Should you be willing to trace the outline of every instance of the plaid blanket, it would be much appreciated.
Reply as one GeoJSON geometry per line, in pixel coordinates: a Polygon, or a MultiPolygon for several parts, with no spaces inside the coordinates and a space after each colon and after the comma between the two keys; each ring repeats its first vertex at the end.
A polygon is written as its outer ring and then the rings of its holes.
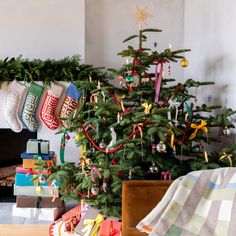
{"type": "Polygon", "coordinates": [[[145,232],[151,236],[224,236],[236,236],[236,230],[236,168],[230,167],[232,168],[221,168],[217,169],[191,172],[185,176],[181,177],[174,181],[159,204],[136,226],[141,231],[145,232]]]}

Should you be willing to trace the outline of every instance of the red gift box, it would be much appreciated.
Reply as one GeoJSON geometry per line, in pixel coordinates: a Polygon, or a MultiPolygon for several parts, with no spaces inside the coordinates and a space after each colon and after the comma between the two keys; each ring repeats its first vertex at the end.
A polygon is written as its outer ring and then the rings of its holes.
{"type": "MultiPolygon", "coordinates": [[[[34,170],[31,168],[23,168],[23,166],[19,166],[17,167],[16,168],[16,172],[19,173],[25,173],[27,176],[27,174],[30,175],[28,174],[38,175],[38,171],[34,170]]],[[[44,170],[43,169],[42,174],[50,174],[50,170],[44,170]]]]}
{"type": "Polygon", "coordinates": [[[97,235],[102,236],[120,236],[121,231],[122,227],[122,222],[109,220],[105,220],[103,221],[102,222],[100,227],[99,234],[97,235]]]}
{"type": "Polygon", "coordinates": [[[79,205],[75,207],[70,210],[64,214],[62,215],[62,219],[64,222],[69,220],[74,217],[81,214],[81,205],[79,205]]]}

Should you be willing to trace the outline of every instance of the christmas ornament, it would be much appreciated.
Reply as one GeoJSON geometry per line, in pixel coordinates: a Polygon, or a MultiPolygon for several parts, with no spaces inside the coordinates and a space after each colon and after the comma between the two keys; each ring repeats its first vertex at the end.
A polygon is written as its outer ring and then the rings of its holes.
{"type": "Polygon", "coordinates": [[[35,83],[31,83],[29,87],[28,92],[26,96],[22,112],[21,117],[21,119],[24,124],[28,130],[32,132],[36,132],[38,128],[39,125],[37,120],[36,118],[36,114],[39,102],[44,89],[43,87],[35,83]]]}
{"type": "Polygon", "coordinates": [[[152,167],[151,165],[149,168],[150,173],[154,174],[158,173],[159,169],[155,164],[156,163],[152,163],[152,167]]]}
{"type": "Polygon", "coordinates": [[[4,117],[6,121],[9,125],[11,129],[15,132],[21,132],[23,126],[20,120],[19,115],[19,109],[22,97],[24,95],[26,88],[25,86],[15,80],[11,83],[11,84],[7,93],[7,95],[4,108],[4,117]]]}
{"type": "MultiPolygon", "coordinates": [[[[174,98],[170,98],[169,102],[168,100],[169,105],[169,109],[174,108],[175,108],[175,117],[174,122],[177,127],[178,121],[177,122],[178,113],[178,109],[181,104],[181,103],[176,101],[178,100],[174,98]]],[[[171,118],[171,111],[168,111],[167,114],[168,120],[170,120],[170,124],[172,125],[171,118]]]]}
{"type": "Polygon", "coordinates": [[[156,152],[156,144],[154,143],[152,143],[152,153],[155,154],[156,152]]]}
{"type": "Polygon", "coordinates": [[[130,168],[129,173],[128,179],[131,180],[132,178],[132,170],[130,168]]]}
{"type": "Polygon", "coordinates": [[[40,175],[38,179],[39,183],[44,184],[46,182],[46,178],[42,175],[44,174],[40,174],[40,175]]]}
{"type": "Polygon", "coordinates": [[[168,171],[163,171],[165,172],[161,172],[161,175],[164,180],[171,180],[171,173],[168,171]]]}
{"type": "Polygon", "coordinates": [[[142,30],[143,26],[143,25],[147,20],[150,16],[150,15],[148,11],[148,7],[142,8],[141,8],[137,6],[136,5],[135,17],[135,21],[140,24],[140,30],[142,30]]]}
{"type": "Polygon", "coordinates": [[[71,82],[67,90],[66,95],[66,96],[63,102],[59,113],[59,117],[65,120],[61,120],[62,125],[65,127],[69,126],[71,124],[67,124],[67,123],[66,119],[70,116],[75,112],[77,107],[78,107],[78,101],[80,98],[82,94],[82,91],[77,89],[77,87],[72,83],[71,82]]]}
{"type": "Polygon", "coordinates": [[[107,189],[106,191],[107,187],[107,183],[104,179],[102,186],[101,187],[106,194],[107,189]]]}
{"type": "Polygon", "coordinates": [[[187,67],[189,65],[189,61],[187,59],[183,58],[180,63],[183,68],[187,67]]]}
{"type": "Polygon", "coordinates": [[[192,151],[196,153],[199,153],[200,151],[200,146],[198,145],[196,145],[192,147],[192,151]]]}
{"type": "Polygon", "coordinates": [[[224,136],[225,135],[226,136],[230,134],[230,129],[227,127],[225,127],[222,132],[224,136]]]}
{"type": "Polygon", "coordinates": [[[107,145],[104,141],[103,138],[102,140],[99,144],[99,147],[103,149],[105,149],[107,145]]]}
{"type": "Polygon", "coordinates": [[[59,124],[59,122],[56,116],[56,110],[59,100],[60,97],[63,91],[63,87],[62,87],[58,85],[54,85],[50,90],[48,90],[43,103],[42,107],[40,111],[40,115],[41,119],[44,123],[49,129],[54,130],[58,128],[59,124]]]}
{"type": "Polygon", "coordinates": [[[166,145],[162,142],[164,141],[160,141],[157,145],[156,148],[156,150],[160,153],[166,152],[166,145]]]}
{"type": "Polygon", "coordinates": [[[132,83],[134,80],[134,78],[129,74],[125,77],[125,81],[128,83],[132,83]]]}
{"type": "Polygon", "coordinates": [[[96,196],[97,195],[99,194],[99,188],[96,186],[95,186],[91,188],[91,193],[96,196]]]}
{"type": "Polygon", "coordinates": [[[106,148],[106,150],[108,150],[116,143],[117,139],[117,135],[114,129],[114,127],[110,127],[111,135],[112,139],[106,148]]]}
{"type": "Polygon", "coordinates": [[[207,98],[209,103],[210,102],[212,101],[212,95],[210,93],[207,98]]]}

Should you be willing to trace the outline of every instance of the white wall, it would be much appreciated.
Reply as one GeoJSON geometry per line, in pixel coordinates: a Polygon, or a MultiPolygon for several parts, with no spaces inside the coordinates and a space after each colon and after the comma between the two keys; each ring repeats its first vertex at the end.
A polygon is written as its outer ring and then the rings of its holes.
{"type": "MultiPolygon", "coordinates": [[[[160,33],[148,33],[148,43],[143,46],[154,49],[154,42],[158,43],[157,49],[163,49],[168,48],[170,42],[174,49],[184,48],[184,0],[118,0],[86,0],[86,13],[85,19],[86,28],[85,57],[85,62],[91,64],[98,66],[102,66],[119,68],[126,61],[116,54],[121,51],[131,44],[137,48],[138,44],[136,40],[127,42],[129,43],[122,44],[122,41],[129,36],[138,32],[138,24],[135,23],[134,16],[136,6],[144,7],[147,6],[151,16],[144,27],[152,28],[158,28],[164,31],[160,33]]],[[[177,80],[183,79],[183,69],[178,65],[172,65],[172,75],[176,77],[177,80]]]]}
{"type": "MultiPolygon", "coordinates": [[[[85,11],[84,0],[39,0],[35,1],[29,0],[0,0],[0,58],[4,59],[7,57],[18,56],[22,54],[24,58],[39,58],[43,59],[52,58],[58,59],[77,54],[84,58],[85,29],[84,16],[85,11]]],[[[46,90],[45,88],[38,111],[37,116],[40,123],[40,127],[38,131],[38,137],[44,139],[50,139],[51,149],[56,151],[59,160],[60,141],[61,135],[55,135],[55,131],[50,130],[40,121],[39,112],[46,90]]],[[[72,161],[78,162],[79,150],[75,145],[72,135],[70,140],[65,150],[65,160],[72,161]]],[[[3,102],[7,94],[7,86],[5,83],[0,91],[0,102],[3,102]]],[[[7,124],[2,116],[0,116],[0,128],[8,128],[7,124]]],[[[62,96],[58,108],[57,115],[64,97],[62,96]]],[[[3,106],[0,106],[0,114],[2,114],[3,106]]],[[[66,93],[67,84],[63,84],[66,93]]]]}
{"type": "MultiPolygon", "coordinates": [[[[210,94],[213,98],[211,104],[219,104],[225,107],[230,107],[236,110],[236,95],[235,91],[236,81],[235,76],[236,78],[236,42],[235,44],[236,30],[234,23],[236,20],[236,16],[235,12],[236,8],[236,1],[232,0],[223,1],[217,0],[187,0],[185,3],[185,17],[184,26],[185,42],[184,40],[185,47],[189,47],[193,50],[187,55],[190,62],[189,68],[185,70],[185,79],[192,78],[202,81],[210,80],[215,82],[215,86],[204,87],[200,90],[195,91],[198,97],[202,102],[207,102],[207,96],[210,94]]],[[[235,137],[230,136],[228,141],[235,144],[235,137]]]]}
{"type": "Polygon", "coordinates": [[[34,1],[30,0],[0,0],[0,58],[22,55],[27,58],[39,58],[43,59],[50,58],[60,58],[73,55],[78,54],[84,57],[84,0],[38,0],[34,1]]]}

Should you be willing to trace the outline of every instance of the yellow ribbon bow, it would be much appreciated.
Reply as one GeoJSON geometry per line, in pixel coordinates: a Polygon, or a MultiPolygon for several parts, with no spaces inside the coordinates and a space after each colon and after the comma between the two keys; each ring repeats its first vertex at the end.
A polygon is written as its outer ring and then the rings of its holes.
{"type": "Polygon", "coordinates": [[[84,235],[85,236],[89,236],[93,228],[94,228],[94,229],[91,236],[96,236],[98,233],[99,229],[101,225],[101,223],[104,219],[104,216],[100,214],[98,214],[95,220],[93,219],[88,219],[84,220],[84,223],[85,227],[81,230],[84,235]]]}
{"type": "Polygon", "coordinates": [[[219,161],[221,161],[226,158],[227,159],[228,159],[230,167],[234,166],[233,165],[232,160],[233,155],[231,154],[226,154],[224,151],[223,155],[219,158],[219,161]]]}
{"type": "Polygon", "coordinates": [[[144,107],[144,112],[145,114],[149,114],[152,107],[152,104],[147,105],[149,104],[146,102],[145,102],[140,106],[144,107]]]}
{"type": "Polygon", "coordinates": [[[192,124],[191,123],[191,128],[195,129],[195,130],[191,135],[189,139],[192,139],[196,137],[197,133],[199,130],[203,130],[207,135],[208,131],[208,128],[205,126],[207,125],[206,121],[202,120],[201,121],[200,125],[192,124]]]}

